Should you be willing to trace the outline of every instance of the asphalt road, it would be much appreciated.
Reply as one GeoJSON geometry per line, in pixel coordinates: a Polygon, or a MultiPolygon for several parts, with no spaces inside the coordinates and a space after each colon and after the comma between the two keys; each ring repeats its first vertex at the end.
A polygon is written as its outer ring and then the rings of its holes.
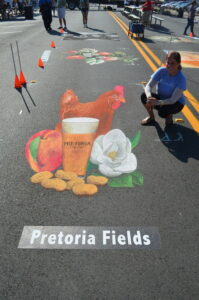
{"type": "MultiPolygon", "coordinates": [[[[83,28],[80,11],[67,11],[67,25],[70,32],[63,36],[57,31],[58,19],[54,17],[52,26],[54,30],[51,35],[45,32],[40,15],[35,16],[35,21],[21,20],[0,23],[0,99],[1,103],[0,120],[0,166],[1,170],[0,251],[1,266],[0,279],[0,299],[46,299],[75,299],[154,300],[177,300],[198,299],[199,290],[198,275],[198,168],[199,150],[198,99],[198,68],[182,68],[188,83],[189,98],[186,111],[176,117],[183,119],[183,123],[176,122],[172,128],[165,129],[164,120],[157,118],[157,126],[143,127],[139,123],[146,114],[139,100],[143,89],[142,84],[148,80],[153,71],[164,59],[164,50],[198,52],[198,40],[185,39],[181,36],[187,20],[164,16],[163,28],[155,27],[146,30],[143,44],[137,41],[130,41],[126,34],[127,19],[118,12],[93,11],[89,11],[89,28],[83,28]],[[119,128],[130,138],[141,132],[140,142],[133,150],[138,162],[137,169],[144,178],[143,184],[132,187],[101,187],[98,193],[91,197],[78,197],[69,192],[56,192],[31,183],[29,179],[34,173],[25,159],[24,148],[27,141],[33,134],[45,129],[54,129],[59,119],[59,99],[66,89],[72,89],[78,96],[81,102],[92,102],[100,95],[112,89],[117,85],[124,86],[126,103],[121,105],[115,112],[112,128],[119,128]],[[74,226],[102,228],[110,227],[117,232],[120,227],[141,229],[152,227],[159,232],[160,244],[159,249],[138,249],[83,249],[18,249],[19,242],[24,226],[74,226]],[[124,52],[130,60],[107,61],[91,65],[84,59],[68,59],[68,55],[73,56],[72,50],[80,50],[84,48],[96,49],[100,52],[124,52]],[[12,42],[16,61],[17,73],[20,67],[17,60],[16,39],[18,42],[23,72],[28,82],[27,89],[22,88],[22,94],[13,88],[15,75],[10,46],[12,42]],[[37,64],[44,51],[51,51],[48,61],[44,63],[44,69],[39,68],[37,64]],[[30,112],[29,114],[22,99],[26,100],[30,112]],[[56,48],[50,48],[51,41],[55,42],[56,48]],[[150,48],[153,54],[149,53],[144,45],[150,48]]],[[[196,23],[196,35],[199,28],[196,23]]]]}

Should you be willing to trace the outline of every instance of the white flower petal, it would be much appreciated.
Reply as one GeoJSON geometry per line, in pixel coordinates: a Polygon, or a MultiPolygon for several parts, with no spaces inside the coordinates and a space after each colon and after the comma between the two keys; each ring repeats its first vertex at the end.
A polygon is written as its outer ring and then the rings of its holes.
{"type": "Polygon", "coordinates": [[[124,161],[122,161],[121,165],[117,167],[114,168],[114,171],[117,171],[123,173],[130,173],[134,171],[135,169],[136,171],[137,165],[137,161],[136,156],[132,153],[130,153],[124,161]]]}
{"type": "Polygon", "coordinates": [[[121,161],[113,160],[109,157],[105,156],[103,156],[100,162],[101,164],[106,165],[112,168],[119,167],[121,165],[121,161]]]}
{"type": "Polygon", "coordinates": [[[130,154],[132,149],[131,150],[132,146],[131,148],[131,143],[129,138],[126,138],[126,153],[129,154],[130,154]]]}
{"type": "Polygon", "coordinates": [[[122,131],[118,129],[114,129],[110,131],[104,136],[103,143],[103,148],[105,148],[107,144],[114,143],[122,144],[126,141],[126,137],[122,131]]]}
{"type": "Polygon", "coordinates": [[[104,135],[102,135],[98,136],[95,140],[94,143],[98,143],[101,148],[103,148],[103,141],[104,135]]]}
{"type": "Polygon", "coordinates": [[[103,154],[102,148],[101,148],[99,144],[95,141],[93,145],[90,157],[90,161],[95,164],[99,164],[98,159],[99,161],[99,159],[103,154]]]}
{"type": "Polygon", "coordinates": [[[122,174],[121,172],[115,171],[111,168],[106,165],[101,164],[100,166],[99,164],[99,171],[104,175],[108,177],[116,177],[122,174]]]}

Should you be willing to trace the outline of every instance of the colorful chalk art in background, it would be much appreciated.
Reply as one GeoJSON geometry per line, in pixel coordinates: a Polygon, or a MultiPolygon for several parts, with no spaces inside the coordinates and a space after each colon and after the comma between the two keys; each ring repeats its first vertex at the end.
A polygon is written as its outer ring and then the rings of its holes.
{"type": "Polygon", "coordinates": [[[25,153],[26,159],[31,169],[36,172],[30,179],[31,183],[38,184],[45,189],[53,189],[57,191],[73,192],[73,194],[90,196],[95,194],[106,185],[110,187],[124,188],[132,188],[136,186],[143,185],[144,179],[142,174],[137,168],[137,158],[133,152],[134,148],[138,146],[141,138],[141,132],[132,132],[132,136],[127,137],[123,131],[119,129],[112,129],[112,123],[115,111],[122,105],[125,105],[124,90],[124,86],[115,86],[113,89],[102,94],[93,102],[81,103],[78,97],[73,90],[66,90],[60,100],[60,121],[56,124],[54,129],[40,131],[31,136],[27,142],[25,148],[25,153]]]}
{"type": "Polygon", "coordinates": [[[77,60],[84,60],[87,64],[92,65],[101,64],[106,62],[121,61],[127,64],[134,65],[137,60],[137,58],[128,55],[124,52],[122,51],[108,52],[99,51],[95,49],[85,48],[84,48],[80,50],[71,50],[66,52],[69,56],[66,57],[66,59],[77,60]]]}
{"type": "Polygon", "coordinates": [[[195,38],[185,37],[178,37],[170,35],[161,35],[159,36],[150,36],[150,38],[151,40],[163,42],[168,43],[195,43],[196,41],[196,39],[195,38]]]}
{"type": "Polygon", "coordinates": [[[111,40],[118,41],[120,40],[118,34],[116,33],[102,33],[98,32],[94,33],[84,32],[72,32],[68,31],[68,32],[63,34],[64,36],[63,40],[111,40]]]}
{"type": "Polygon", "coordinates": [[[199,52],[180,51],[179,51],[181,55],[182,65],[183,67],[188,68],[199,68],[199,52]]]}

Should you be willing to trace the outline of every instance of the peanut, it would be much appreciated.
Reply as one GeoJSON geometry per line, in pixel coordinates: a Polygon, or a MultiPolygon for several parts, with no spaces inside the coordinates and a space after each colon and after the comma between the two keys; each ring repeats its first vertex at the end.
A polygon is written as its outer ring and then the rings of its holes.
{"type": "Polygon", "coordinates": [[[31,182],[34,183],[40,183],[42,180],[51,178],[52,176],[53,178],[53,173],[48,171],[42,171],[44,172],[39,172],[34,174],[30,179],[31,182]]]}

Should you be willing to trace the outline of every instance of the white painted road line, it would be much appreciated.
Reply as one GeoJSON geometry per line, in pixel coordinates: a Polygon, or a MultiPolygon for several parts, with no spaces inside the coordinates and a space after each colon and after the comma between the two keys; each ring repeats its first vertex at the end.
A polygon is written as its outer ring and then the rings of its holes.
{"type": "Polygon", "coordinates": [[[4,28],[3,27],[7,29],[10,28],[15,27],[13,28],[19,27],[32,26],[35,24],[20,24],[18,25],[12,25],[4,26],[0,26],[0,28],[4,28]]]}
{"type": "Polygon", "coordinates": [[[51,52],[51,50],[45,50],[42,55],[41,58],[41,59],[43,62],[47,62],[50,56],[51,52]]]}
{"type": "Polygon", "coordinates": [[[10,34],[24,32],[22,31],[14,31],[10,32],[0,32],[0,34],[10,34]]]}

